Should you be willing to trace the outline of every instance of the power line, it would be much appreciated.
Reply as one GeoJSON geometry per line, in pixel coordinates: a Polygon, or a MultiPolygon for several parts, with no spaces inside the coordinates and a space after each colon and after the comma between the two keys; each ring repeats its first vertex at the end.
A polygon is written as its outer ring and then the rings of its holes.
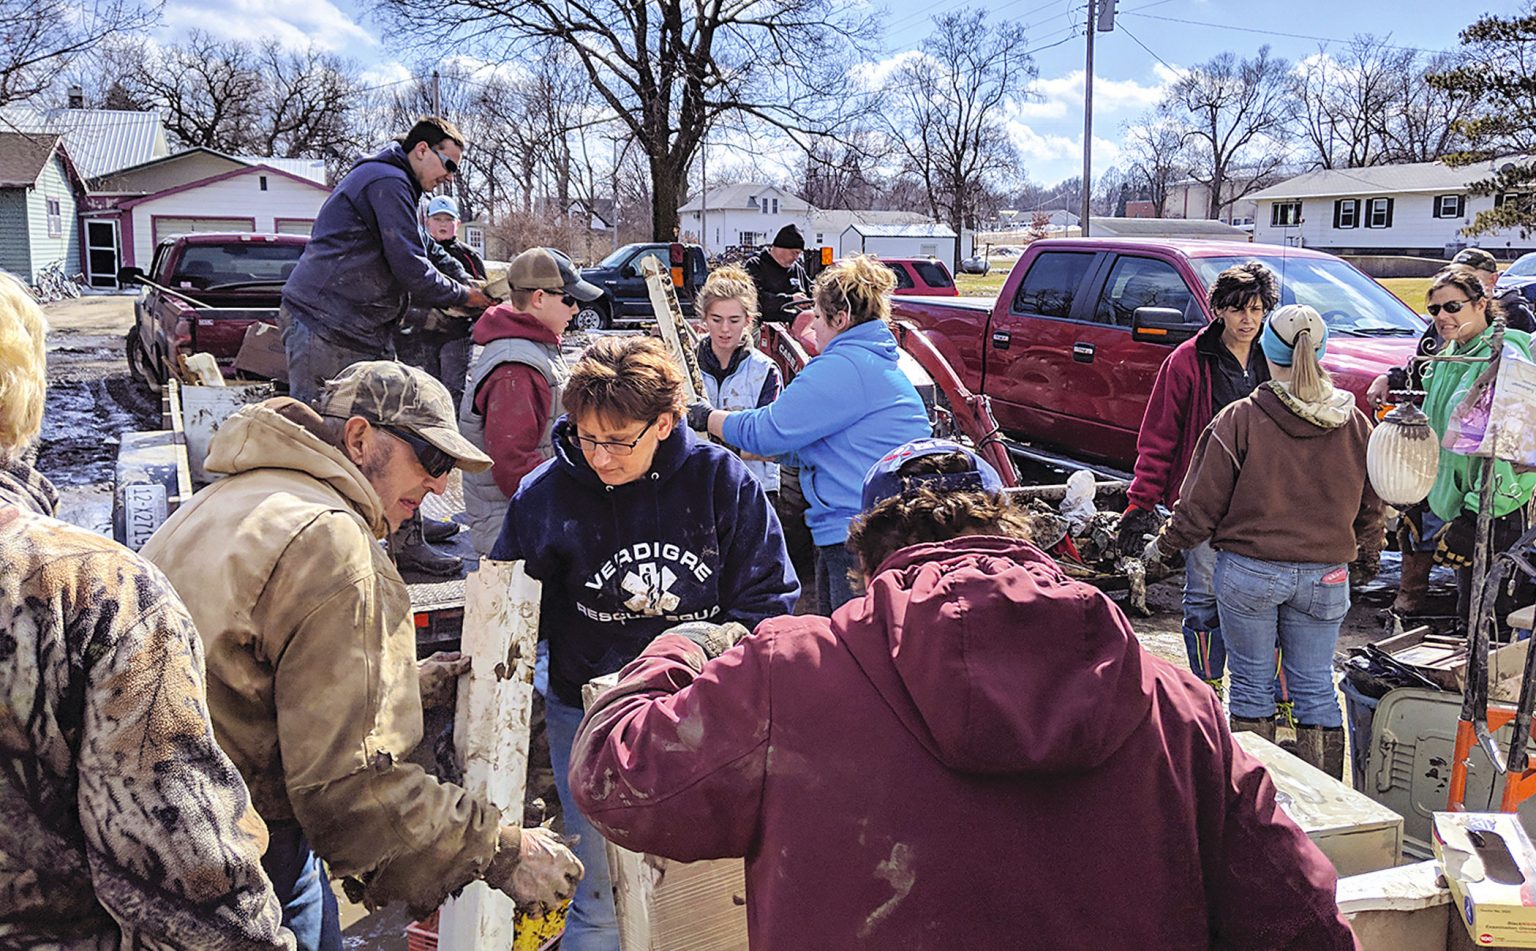
{"type": "MultiPolygon", "coordinates": [[[[1266,35],[1308,40],[1327,43],[1347,43],[1352,41],[1340,38],[1294,33],[1171,17],[1156,14],[1138,13],[1128,11],[1121,16],[1138,16],[1143,18],[1183,24],[1266,35]]],[[[1382,43],[1383,48],[1403,50],[1433,54],[1446,51],[1382,43]]]]}
{"type": "Polygon", "coordinates": [[[1182,72],[1161,57],[1144,43],[1122,23],[1120,26],[1122,32],[1133,40],[1137,45],[1172,72],[1176,74],[1182,72]]]}

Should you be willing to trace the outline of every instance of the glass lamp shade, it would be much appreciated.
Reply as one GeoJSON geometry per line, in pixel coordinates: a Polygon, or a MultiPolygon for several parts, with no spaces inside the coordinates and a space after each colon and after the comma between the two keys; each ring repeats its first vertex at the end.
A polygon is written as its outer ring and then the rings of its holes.
{"type": "Polygon", "coordinates": [[[1417,503],[1426,498],[1437,476],[1440,450],[1439,440],[1422,411],[1409,402],[1396,407],[1383,418],[1370,437],[1367,452],[1367,472],[1372,485],[1383,501],[1400,508],[1417,503]]]}

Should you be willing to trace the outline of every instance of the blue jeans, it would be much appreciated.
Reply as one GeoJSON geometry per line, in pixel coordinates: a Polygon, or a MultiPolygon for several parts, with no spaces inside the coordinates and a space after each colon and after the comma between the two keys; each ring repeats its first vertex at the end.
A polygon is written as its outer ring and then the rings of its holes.
{"type": "Polygon", "coordinates": [[[619,951],[619,938],[605,840],[577,809],[572,796],[568,775],[573,744],[583,713],[581,709],[566,704],[551,694],[546,694],[546,727],[555,782],[562,808],[563,835],[578,841],[567,843],[585,867],[585,875],[578,889],[569,913],[560,946],[563,951],[619,951]]]}
{"type": "Polygon", "coordinates": [[[854,560],[843,542],[832,545],[816,546],[816,573],[818,604],[818,615],[827,616],[854,597],[853,591],[847,576],[854,560]]]}
{"type": "Polygon", "coordinates": [[[394,359],[394,346],[386,334],[378,350],[360,350],[333,343],[317,335],[301,322],[293,318],[285,307],[278,312],[287,356],[289,395],[313,406],[322,391],[325,381],[332,379],[347,367],[357,362],[394,359]]]}
{"type": "Polygon", "coordinates": [[[1218,607],[1213,582],[1216,554],[1207,541],[1185,551],[1185,582],[1182,599],[1183,615],[1182,628],[1190,669],[1203,680],[1214,681],[1222,677],[1227,665],[1227,654],[1221,633],[1218,607]]]}
{"type": "Polygon", "coordinates": [[[1276,646],[1281,649],[1284,675],[1298,724],[1336,728],[1343,724],[1332,675],[1332,660],[1340,627],[1350,605],[1348,571],[1345,565],[1263,561],[1228,552],[1219,552],[1214,578],[1230,672],[1230,710],[1234,717],[1260,720],[1275,715],[1274,658],[1276,646]]]}
{"type": "Polygon", "coordinates": [[[282,924],[295,934],[297,951],[341,951],[342,945],[337,900],[320,861],[310,847],[301,829],[295,821],[269,823],[269,845],[261,860],[263,868],[271,881],[282,910],[282,924]]]}

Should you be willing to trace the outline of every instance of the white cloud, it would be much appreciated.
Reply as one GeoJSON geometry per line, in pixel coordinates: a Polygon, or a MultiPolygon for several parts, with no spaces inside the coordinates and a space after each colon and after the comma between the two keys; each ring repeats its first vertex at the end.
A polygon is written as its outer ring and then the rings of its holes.
{"type": "Polygon", "coordinates": [[[917,50],[905,50],[880,61],[866,61],[855,64],[849,71],[850,77],[863,89],[872,91],[882,89],[891,82],[893,74],[909,63],[923,58],[927,55],[917,50]]]}
{"type": "Polygon", "coordinates": [[[165,8],[165,21],[177,33],[199,29],[219,38],[252,41],[272,39],[288,49],[303,49],[313,45],[328,51],[342,52],[351,47],[373,48],[379,46],[379,39],[329,0],[200,0],[196,3],[176,0],[165,8]]]}
{"type": "MultiPolygon", "coordinates": [[[[1015,118],[1008,121],[1008,131],[1021,156],[1021,171],[1037,182],[1052,183],[1081,174],[1082,152],[1082,134],[1068,135],[1040,131],[1030,124],[1015,118]]],[[[1093,172],[1095,179],[1105,170],[1118,163],[1123,153],[1120,143],[1095,135],[1093,139],[1093,172]]]]}
{"type": "MultiPolygon", "coordinates": [[[[1168,86],[1177,79],[1178,74],[1159,63],[1154,69],[1155,82],[1149,84],[1133,79],[1122,80],[1096,76],[1093,89],[1095,114],[1138,113],[1154,107],[1163,97],[1168,86]]],[[[1016,105],[1015,114],[1026,119],[1062,119],[1071,115],[1082,116],[1084,70],[1076,69],[1063,75],[1039,79],[1030,88],[1037,99],[1016,105]]]]}

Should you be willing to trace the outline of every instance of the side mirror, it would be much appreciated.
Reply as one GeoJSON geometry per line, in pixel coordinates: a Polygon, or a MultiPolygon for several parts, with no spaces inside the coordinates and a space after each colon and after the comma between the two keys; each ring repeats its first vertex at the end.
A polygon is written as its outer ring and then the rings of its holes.
{"type": "Polygon", "coordinates": [[[135,266],[124,266],[119,269],[117,273],[117,281],[120,287],[129,287],[137,284],[146,276],[144,271],[140,268],[135,266]]]}
{"type": "Polygon", "coordinates": [[[1166,307],[1144,306],[1136,309],[1133,316],[1132,329],[1133,340],[1140,342],[1159,343],[1173,345],[1193,337],[1202,327],[1187,322],[1181,310],[1166,307]]]}

